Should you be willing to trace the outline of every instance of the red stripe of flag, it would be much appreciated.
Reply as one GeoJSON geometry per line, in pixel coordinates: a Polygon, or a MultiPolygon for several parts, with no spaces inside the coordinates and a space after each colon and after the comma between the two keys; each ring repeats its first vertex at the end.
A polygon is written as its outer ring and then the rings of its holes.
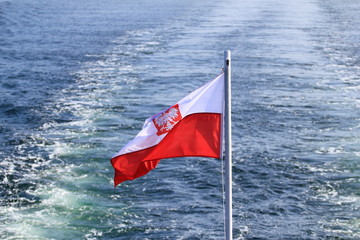
{"type": "Polygon", "coordinates": [[[187,116],[180,120],[171,130],[160,143],[154,146],[141,150],[114,157],[111,162],[115,170],[114,182],[115,186],[127,180],[133,180],[146,174],[151,170],[155,168],[161,159],[168,158],[191,156],[198,156],[205,157],[220,158],[220,143],[221,115],[220,113],[196,113],[187,116]]]}

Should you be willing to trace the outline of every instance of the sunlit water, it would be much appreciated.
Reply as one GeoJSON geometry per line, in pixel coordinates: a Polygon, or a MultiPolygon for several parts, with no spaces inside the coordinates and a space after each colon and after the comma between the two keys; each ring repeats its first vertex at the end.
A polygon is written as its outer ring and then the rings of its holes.
{"type": "Polygon", "coordinates": [[[360,137],[360,16],[360,3],[354,0],[306,1],[251,0],[239,1],[139,1],[71,1],[11,0],[0,2],[0,225],[0,239],[223,239],[222,162],[216,159],[196,158],[165,159],[148,175],[134,181],[123,183],[114,190],[112,181],[113,171],[109,159],[138,132],[146,118],[167,107],[220,73],[223,63],[223,50],[231,49],[233,60],[233,153],[234,235],[236,239],[360,239],[360,188],[359,183],[360,137]]]}

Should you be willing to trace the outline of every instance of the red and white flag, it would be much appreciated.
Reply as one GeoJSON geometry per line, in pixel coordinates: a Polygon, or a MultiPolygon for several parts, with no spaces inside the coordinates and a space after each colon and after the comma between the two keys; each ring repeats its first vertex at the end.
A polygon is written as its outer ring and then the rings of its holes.
{"type": "Polygon", "coordinates": [[[221,144],[221,131],[223,110],[224,88],[224,74],[221,74],[213,80],[191,93],[169,108],[147,119],[146,120],[142,129],[135,138],[125,145],[111,160],[111,162],[115,170],[114,182],[115,186],[127,180],[133,180],[146,174],[151,170],[155,168],[161,159],[178,157],[193,156],[220,158],[221,144]]]}

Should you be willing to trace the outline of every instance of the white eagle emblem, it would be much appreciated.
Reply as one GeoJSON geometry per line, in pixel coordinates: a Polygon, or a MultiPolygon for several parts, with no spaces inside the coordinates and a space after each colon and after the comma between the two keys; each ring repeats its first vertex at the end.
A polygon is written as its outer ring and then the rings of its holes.
{"type": "Polygon", "coordinates": [[[159,136],[168,132],[175,126],[177,122],[179,122],[182,118],[179,108],[178,104],[176,104],[168,109],[164,112],[159,115],[153,119],[153,121],[158,131],[157,134],[159,136]]]}

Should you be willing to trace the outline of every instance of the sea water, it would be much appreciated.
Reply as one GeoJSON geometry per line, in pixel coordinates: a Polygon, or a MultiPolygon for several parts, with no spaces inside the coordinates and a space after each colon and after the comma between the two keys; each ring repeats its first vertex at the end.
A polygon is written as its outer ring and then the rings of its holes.
{"type": "Polygon", "coordinates": [[[144,177],[124,183],[113,189],[113,170],[108,159],[138,133],[145,119],[173,104],[190,92],[218,75],[223,67],[223,50],[232,50],[233,88],[233,196],[234,238],[239,239],[360,239],[360,187],[359,183],[360,137],[360,5],[358,1],[318,0],[290,1],[268,0],[167,1],[163,0],[89,1],[0,0],[0,239],[224,239],[222,164],[219,159],[196,158],[163,159],[157,168],[144,177]]]}

